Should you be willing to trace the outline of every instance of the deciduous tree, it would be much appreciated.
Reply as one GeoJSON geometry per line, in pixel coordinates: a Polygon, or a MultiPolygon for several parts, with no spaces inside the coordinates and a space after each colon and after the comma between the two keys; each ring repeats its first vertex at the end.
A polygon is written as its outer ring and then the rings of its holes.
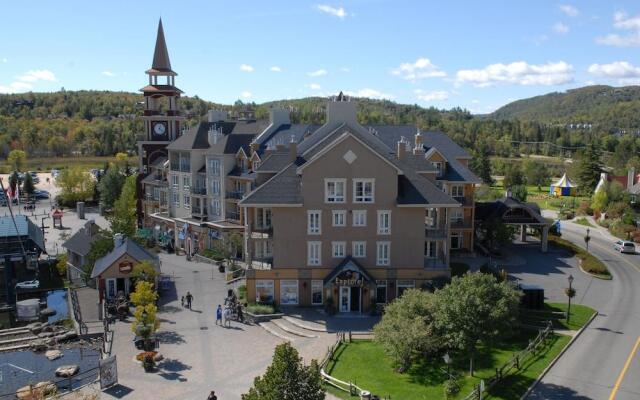
{"type": "Polygon", "coordinates": [[[16,149],[10,151],[7,157],[7,161],[14,169],[14,171],[21,171],[25,164],[27,159],[27,155],[25,151],[16,149]]]}
{"type": "Polygon", "coordinates": [[[136,176],[131,176],[126,178],[125,182],[122,188],[119,198],[115,201],[112,214],[109,218],[109,222],[111,223],[111,230],[115,233],[121,233],[131,238],[135,235],[137,226],[136,221],[136,198],[135,194],[136,188],[136,176]]]}
{"type": "Polygon", "coordinates": [[[121,193],[126,178],[119,172],[117,168],[109,168],[99,181],[98,188],[100,196],[100,201],[105,209],[111,209],[121,193]]]}

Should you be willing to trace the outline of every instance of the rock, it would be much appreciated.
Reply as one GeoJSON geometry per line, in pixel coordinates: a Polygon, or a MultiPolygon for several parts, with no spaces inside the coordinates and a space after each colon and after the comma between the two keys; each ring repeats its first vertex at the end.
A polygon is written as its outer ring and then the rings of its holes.
{"type": "Polygon", "coordinates": [[[41,332],[42,328],[42,323],[38,322],[34,322],[36,323],[32,323],[26,326],[33,334],[37,334],[41,332]]]}
{"type": "Polygon", "coordinates": [[[48,338],[54,336],[54,333],[52,332],[42,332],[37,335],[40,338],[48,338]]]}
{"type": "Polygon", "coordinates": [[[56,344],[56,340],[53,338],[48,338],[45,340],[45,344],[49,347],[55,346],[56,344]]]}
{"type": "Polygon", "coordinates": [[[48,325],[44,326],[42,328],[43,333],[44,332],[53,332],[55,331],[55,327],[48,325]]]}
{"type": "Polygon", "coordinates": [[[50,308],[46,308],[42,310],[41,310],[40,314],[43,316],[52,316],[56,314],[58,312],[54,309],[50,308]]]}
{"type": "Polygon", "coordinates": [[[54,336],[54,339],[58,342],[65,341],[66,339],[66,338],[65,334],[61,334],[61,335],[54,336]]]}
{"type": "Polygon", "coordinates": [[[68,338],[66,339],[77,339],[78,336],[76,332],[74,331],[69,331],[64,335],[68,338]]]}
{"type": "Polygon", "coordinates": [[[162,361],[164,357],[163,356],[162,354],[158,353],[157,352],[153,358],[155,362],[157,362],[162,361]]]}
{"type": "Polygon", "coordinates": [[[64,365],[66,366],[61,366],[56,369],[55,374],[56,376],[66,378],[73,376],[77,374],[79,370],[79,366],[77,365],[64,365]]]}
{"type": "Polygon", "coordinates": [[[49,350],[45,352],[45,357],[46,357],[50,360],[54,360],[59,358],[63,355],[61,351],[59,350],[49,350]]]}
{"type": "Polygon", "coordinates": [[[34,391],[32,386],[31,385],[27,385],[20,388],[16,391],[16,397],[19,399],[29,399],[33,398],[34,391]]]}
{"type": "Polygon", "coordinates": [[[36,341],[32,342],[30,348],[31,346],[32,351],[37,352],[41,352],[47,350],[47,346],[45,342],[40,340],[41,341],[36,341]]]}
{"type": "Polygon", "coordinates": [[[55,394],[57,392],[57,388],[55,384],[53,382],[49,381],[44,381],[40,382],[35,385],[35,389],[43,395],[46,396],[55,394]]]}

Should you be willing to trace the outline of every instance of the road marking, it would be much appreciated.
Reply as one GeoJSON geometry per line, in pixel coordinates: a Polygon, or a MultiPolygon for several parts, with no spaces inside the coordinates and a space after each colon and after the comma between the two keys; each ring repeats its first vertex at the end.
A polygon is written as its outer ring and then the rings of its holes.
{"type": "Polygon", "coordinates": [[[609,400],[614,400],[618,390],[635,353],[640,345],[640,338],[639,336],[634,346],[628,357],[620,374],[617,379],[612,391],[609,397],[609,400]]]}

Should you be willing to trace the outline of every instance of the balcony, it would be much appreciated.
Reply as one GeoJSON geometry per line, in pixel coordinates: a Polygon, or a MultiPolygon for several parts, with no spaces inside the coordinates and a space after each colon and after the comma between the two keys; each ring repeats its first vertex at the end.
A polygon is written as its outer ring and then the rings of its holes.
{"type": "Polygon", "coordinates": [[[244,192],[242,191],[227,191],[226,194],[226,198],[229,199],[235,199],[240,200],[243,198],[244,194],[244,192]]]}
{"type": "Polygon", "coordinates": [[[453,197],[453,199],[460,203],[463,207],[471,207],[474,205],[474,201],[473,198],[465,197],[459,197],[455,196],[457,197],[453,197]]]}
{"type": "Polygon", "coordinates": [[[441,228],[425,226],[425,234],[426,238],[433,239],[445,239],[447,236],[447,231],[445,228],[441,228]]]}
{"type": "Polygon", "coordinates": [[[273,266],[273,256],[270,256],[266,257],[257,257],[253,259],[251,264],[254,269],[260,269],[267,270],[272,268],[273,266]]]}
{"type": "Polygon", "coordinates": [[[429,269],[444,269],[448,267],[445,259],[443,258],[431,258],[425,257],[424,260],[424,268],[429,269]]]}
{"type": "Polygon", "coordinates": [[[259,226],[257,227],[253,227],[251,233],[251,238],[254,239],[269,239],[273,237],[273,228],[270,226],[259,226]]]}
{"type": "Polygon", "coordinates": [[[191,189],[191,193],[194,195],[206,196],[207,194],[207,192],[206,187],[192,187],[191,189]]]}
{"type": "Polygon", "coordinates": [[[193,216],[202,217],[207,217],[207,210],[206,208],[194,207],[192,209],[192,214],[193,216]]]}
{"type": "Polygon", "coordinates": [[[453,229],[468,229],[472,228],[472,222],[469,220],[452,220],[450,223],[450,228],[453,229]]]}

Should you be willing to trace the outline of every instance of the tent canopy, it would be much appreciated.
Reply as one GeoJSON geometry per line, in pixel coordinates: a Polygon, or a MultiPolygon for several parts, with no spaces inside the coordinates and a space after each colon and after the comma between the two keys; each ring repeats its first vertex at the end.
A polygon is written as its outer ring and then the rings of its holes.
{"type": "Polygon", "coordinates": [[[550,185],[550,194],[554,196],[575,196],[577,189],[577,185],[572,182],[565,173],[555,184],[550,185]]]}
{"type": "Polygon", "coordinates": [[[571,188],[576,187],[578,186],[575,184],[568,178],[566,173],[554,184],[550,186],[558,187],[562,187],[563,188],[567,187],[571,188]]]}

